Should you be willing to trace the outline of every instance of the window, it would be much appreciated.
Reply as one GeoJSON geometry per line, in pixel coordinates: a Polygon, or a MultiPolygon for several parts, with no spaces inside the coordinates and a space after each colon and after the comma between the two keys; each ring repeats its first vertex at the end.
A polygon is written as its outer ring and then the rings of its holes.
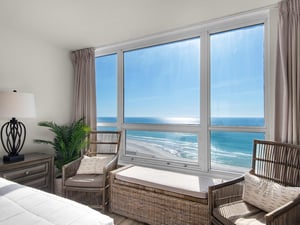
{"type": "Polygon", "coordinates": [[[254,18],[250,16],[243,18],[237,18],[235,27],[233,19],[218,24],[215,29],[215,24],[176,33],[168,34],[140,41],[121,44],[104,50],[98,49],[96,53],[97,95],[97,118],[99,129],[121,129],[123,133],[123,138],[121,158],[123,162],[174,167],[205,171],[209,170],[242,171],[247,170],[251,167],[252,147],[253,139],[265,139],[267,130],[266,103],[268,99],[266,95],[265,70],[265,53],[267,45],[265,39],[265,24],[266,14],[262,13],[254,18]],[[220,29],[220,24],[231,29],[220,29]],[[245,25],[241,26],[243,20],[245,25]]]}
{"type": "Polygon", "coordinates": [[[223,169],[225,164],[230,169],[236,170],[228,166],[242,167],[239,170],[251,168],[252,148],[253,139],[264,139],[264,132],[260,132],[260,128],[265,127],[264,112],[264,24],[257,25],[216,33],[210,35],[210,81],[211,127],[210,140],[211,148],[211,166],[215,169],[223,169]],[[241,130],[242,127],[248,128],[247,132],[241,130]]]}
{"type": "Polygon", "coordinates": [[[124,124],[134,124],[134,130],[127,129],[126,136],[126,154],[130,155],[160,159],[186,161],[198,161],[197,135],[192,133],[183,133],[184,129],[179,125],[188,124],[199,124],[200,112],[200,38],[193,38],[186,40],[178,41],[124,52],[124,124]],[[176,132],[169,132],[167,124],[171,124],[176,125],[176,132]],[[157,131],[150,131],[148,125],[157,125],[157,131]]]}
{"type": "Polygon", "coordinates": [[[198,37],[193,39],[186,40],[124,52],[124,109],[125,123],[155,123],[159,124],[172,123],[192,123],[199,122],[200,98],[200,41],[198,37]]]}
{"type": "Polygon", "coordinates": [[[96,110],[97,108],[97,123],[98,121],[97,129],[106,130],[116,130],[117,114],[117,54],[110,54],[112,55],[107,55],[99,57],[96,57],[95,63],[96,69],[96,96],[97,102],[96,100],[97,105],[96,110]],[[103,123],[110,126],[99,126],[103,124],[103,123]]]}

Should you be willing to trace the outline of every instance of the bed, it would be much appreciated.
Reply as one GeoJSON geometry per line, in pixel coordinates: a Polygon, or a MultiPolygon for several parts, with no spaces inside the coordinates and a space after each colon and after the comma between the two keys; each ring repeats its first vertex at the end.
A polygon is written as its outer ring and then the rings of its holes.
{"type": "Polygon", "coordinates": [[[26,225],[67,225],[113,225],[113,219],[108,216],[104,215],[99,212],[79,203],[33,188],[21,185],[0,177],[0,225],[15,225],[19,224],[26,225]]]}

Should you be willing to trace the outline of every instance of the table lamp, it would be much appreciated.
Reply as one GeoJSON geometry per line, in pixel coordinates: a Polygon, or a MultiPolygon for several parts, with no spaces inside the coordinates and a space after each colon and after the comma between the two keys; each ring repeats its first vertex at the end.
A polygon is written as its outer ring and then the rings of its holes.
{"type": "Polygon", "coordinates": [[[20,93],[15,90],[12,92],[0,92],[0,118],[13,118],[4,124],[1,128],[1,140],[3,147],[7,154],[3,156],[3,160],[5,163],[21,161],[24,160],[24,155],[19,154],[24,144],[26,137],[26,129],[24,124],[15,118],[32,118],[36,116],[35,107],[35,102],[33,94],[25,93],[20,93]]]}

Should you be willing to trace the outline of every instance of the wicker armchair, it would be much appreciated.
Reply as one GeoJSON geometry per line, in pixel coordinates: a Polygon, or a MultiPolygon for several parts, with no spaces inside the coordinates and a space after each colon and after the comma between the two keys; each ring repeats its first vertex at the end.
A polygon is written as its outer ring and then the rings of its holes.
{"type": "Polygon", "coordinates": [[[105,210],[108,203],[109,172],[117,168],[118,155],[120,146],[121,132],[117,131],[91,131],[89,135],[89,146],[82,157],[64,166],[62,172],[63,192],[64,196],[87,205],[93,208],[105,210]],[[78,172],[81,163],[85,160],[85,164],[89,166],[89,159],[96,159],[96,163],[99,158],[105,162],[101,161],[104,165],[100,166],[102,171],[98,174],[94,173],[89,174],[85,173],[83,174],[78,172]]]}
{"type": "MultiPolygon", "coordinates": [[[[214,186],[209,187],[209,210],[211,219],[211,223],[219,225],[224,224],[249,224],[286,225],[300,225],[300,196],[296,197],[296,199],[268,213],[242,200],[244,177],[240,177],[240,178],[214,186]]],[[[254,140],[253,154],[251,174],[255,177],[259,177],[275,183],[290,187],[300,187],[300,146],[275,142],[267,141],[254,140]]]]}

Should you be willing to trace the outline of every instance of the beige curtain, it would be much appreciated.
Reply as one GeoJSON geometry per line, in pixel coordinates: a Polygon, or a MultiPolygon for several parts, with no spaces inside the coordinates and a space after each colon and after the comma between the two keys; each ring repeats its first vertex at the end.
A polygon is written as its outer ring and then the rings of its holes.
{"type": "Polygon", "coordinates": [[[84,49],[75,51],[71,54],[74,70],[74,104],[73,119],[77,120],[83,117],[85,118],[85,122],[90,126],[92,130],[96,130],[96,104],[95,69],[95,53],[94,48],[84,49]]]}
{"type": "Polygon", "coordinates": [[[274,136],[276,141],[286,142],[296,144],[300,144],[300,24],[299,20],[300,8],[300,0],[285,0],[279,3],[279,29],[277,52],[276,79],[275,117],[274,136]]]}

